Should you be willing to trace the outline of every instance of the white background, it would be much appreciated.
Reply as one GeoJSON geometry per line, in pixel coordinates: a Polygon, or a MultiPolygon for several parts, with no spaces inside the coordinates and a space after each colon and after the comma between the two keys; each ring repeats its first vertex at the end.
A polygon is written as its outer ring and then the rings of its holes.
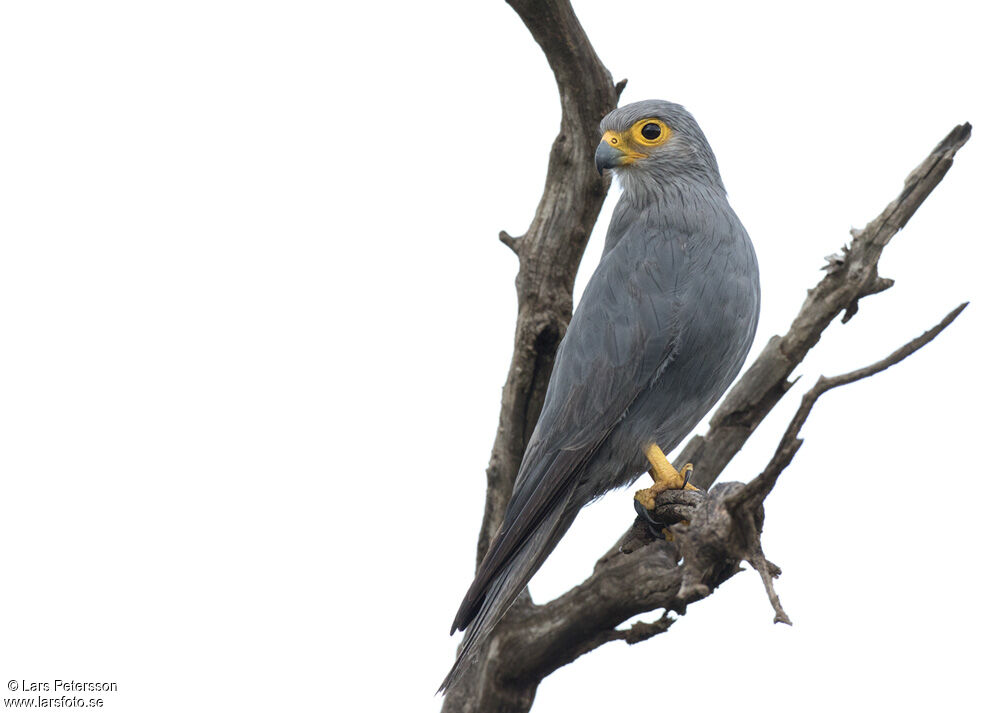
{"type": "MultiPolygon", "coordinates": [[[[446,632],[472,572],[487,464],[511,347],[516,261],[496,232],[522,233],[533,215],[559,118],[554,80],[527,31],[504,2],[31,2],[0,5],[0,563],[0,679],[118,681],[104,708],[113,711],[435,711],[434,693],[458,645],[446,632]]],[[[998,129],[996,23],[984,3],[712,3],[579,0],[577,13],[614,78],[630,79],[623,102],[656,96],[682,102],[696,115],[715,149],[734,205],[756,243],[762,271],[763,310],[756,348],[787,327],[822,263],[899,192],[904,177],[956,123],[971,121],[975,132],[951,172],[885,254],[882,270],[897,286],[866,301],[851,324],[832,326],[798,372],[803,378],[723,476],[747,480],[764,465],[804,389],[817,379],[875,361],[924,330],[965,299],[973,304],[941,338],[892,371],[825,396],[804,430],[805,445],[768,501],[764,548],[785,572],[776,585],[795,627],[776,626],[756,573],[739,574],[662,636],[636,647],[613,643],[546,679],[537,693],[537,712],[659,708],[765,710],[984,710],[995,704],[996,637],[996,390],[998,129]]],[[[581,579],[633,517],[629,492],[616,492],[585,512],[531,586],[537,600],[550,599],[581,579]]],[[[580,287],[596,263],[615,190],[582,265],[580,287]]]]}

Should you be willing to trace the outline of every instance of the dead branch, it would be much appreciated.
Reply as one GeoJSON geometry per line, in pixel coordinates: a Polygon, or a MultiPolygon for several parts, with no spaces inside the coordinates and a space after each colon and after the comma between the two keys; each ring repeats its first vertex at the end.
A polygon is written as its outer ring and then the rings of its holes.
{"type": "MultiPolygon", "coordinates": [[[[778,477],[791,462],[803,443],[799,434],[813,408],[821,395],[835,388],[846,385],[877,374],[902,361],[930,342],[952,323],[969,303],[965,302],[954,309],[935,326],[883,359],[863,368],[831,378],[821,376],[813,388],[804,395],[800,406],[783,435],[773,456],[761,474],[726,499],[726,506],[736,518],[741,511],[746,518],[752,513],[762,512],[763,502],[776,483],[778,477]]],[[[758,537],[747,560],[760,574],[770,601],[775,611],[775,623],[791,623],[783,609],[773,586],[773,581],[780,573],[780,569],[765,558],[758,537]]]]}
{"type": "MultiPolygon", "coordinates": [[[[662,492],[650,517],[675,535],[674,543],[656,539],[645,519],[641,519],[597,562],[592,576],[557,599],[539,607],[523,596],[496,629],[478,661],[445,699],[444,712],[528,711],[539,681],[557,668],[610,641],[636,643],[666,631],[673,620],[667,613],[685,614],[687,605],[707,596],[747,561],[759,572],[779,621],[790,623],[772,586],[780,570],[765,558],[760,544],[764,498],[803,442],[797,436],[816,398],[828,389],[875,374],[932,340],[962,309],[958,309],[936,328],[881,362],[832,380],[820,380],[797,428],[794,419],[767,469],[750,484],[722,483],[705,493],[662,492]],[[663,608],[659,621],[618,629],[629,617],[663,608]]],[[[531,226],[522,238],[501,233],[501,241],[519,256],[518,313],[513,357],[503,392],[499,426],[487,473],[487,498],[477,553],[478,563],[501,520],[527,442],[541,408],[556,349],[570,318],[573,286],[579,261],[608,188],[591,168],[598,120],[615,105],[624,82],[614,86],[566,0],[509,0],[543,50],[557,79],[563,111],[561,130],[552,148],[544,193],[531,226]]],[[[948,171],[955,155],[971,136],[970,125],[957,126],[906,179],[903,191],[837,255],[828,259],[824,277],[810,291],[786,334],[773,337],[715,412],[706,435],[692,438],[676,461],[696,463],[695,485],[707,489],[793,383],[788,377],[840,312],[845,322],[857,312],[861,299],[892,287],[892,281],[877,274],[880,254],[948,171]]]]}
{"type": "Polygon", "coordinates": [[[967,123],[955,127],[908,177],[899,196],[862,230],[852,230],[853,239],[836,259],[828,259],[826,274],[815,287],[808,291],[805,302],[786,333],[772,338],[759,356],[729,392],[712,417],[708,434],[691,439],[676,460],[698,464],[693,481],[700,488],[708,488],[777,402],[794,384],[788,379],[794,369],[817,342],[825,329],[839,313],[843,312],[845,323],[856,313],[861,299],[888,289],[893,282],[878,275],[878,262],[883,250],[892,238],[907,222],[951,167],[955,154],[971,137],[971,126],[967,123]]]}
{"type": "Polygon", "coordinates": [[[543,50],[557,81],[562,109],[561,129],[552,146],[544,191],[531,224],[523,237],[514,237],[502,230],[500,240],[517,254],[520,269],[516,281],[518,311],[512,359],[502,396],[499,424],[487,472],[487,496],[477,550],[478,565],[502,519],[525,448],[540,411],[557,347],[571,318],[573,286],[579,263],[611,182],[600,178],[592,165],[598,139],[596,129],[601,118],[617,105],[616,87],[607,69],[603,66],[567,0],[509,0],[511,4],[543,50]]]}
{"type": "MultiPolygon", "coordinates": [[[[487,471],[487,486],[483,520],[478,540],[477,567],[501,522],[525,448],[539,415],[558,345],[571,318],[573,287],[579,264],[610,184],[610,177],[600,178],[592,164],[599,136],[595,130],[603,116],[615,107],[625,80],[615,85],[576,17],[569,0],[508,0],[542,49],[557,82],[562,111],[561,129],[551,148],[544,191],[528,231],[518,239],[503,231],[499,239],[518,256],[519,268],[516,284],[518,311],[511,364],[502,394],[499,423],[487,471]]],[[[446,695],[443,711],[528,710],[534,695],[534,687],[506,687],[496,682],[503,676],[494,670],[492,657],[487,655],[446,695]]],[[[525,594],[514,607],[530,606],[530,598],[525,594]]]]}
{"type": "MultiPolygon", "coordinates": [[[[683,614],[688,604],[707,595],[736,571],[740,559],[748,561],[759,571],[772,596],[770,581],[776,569],[765,560],[759,546],[759,533],[763,523],[763,496],[741,504],[742,485],[727,482],[712,488],[687,527],[676,525],[670,528],[679,538],[678,546],[686,566],[679,568],[664,563],[662,544],[637,548],[634,528],[599,560],[590,578],[561,597],[531,612],[536,620],[550,619],[556,629],[572,629],[581,640],[575,648],[583,653],[605,642],[609,630],[632,616],[661,607],[683,614]],[[590,591],[607,592],[606,601],[590,596],[590,591]],[[620,550],[622,543],[634,551],[627,556],[620,550]],[[651,607],[649,595],[652,591],[658,598],[651,607]]],[[[791,385],[786,379],[837,314],[864,296],[878,280],[877,267],[882,248],[945,174],[955,152],[968,139],[970,127],[966,125],[953,130],[908,179],[902,194],[865,230],[857,232],[840,268],[829,272],[810,293],[787,333],[772,339],[719,407],[705,436],[693,439],[694,451],[722,468],[791,385]]],[[[836,379],[836,384],[847,378],[859,379],[892,365],[929,341],[957,316],[958,310],[949,315],[940,325],[875,365],[836,379]]],[[[687,494],[667,492],[659,494],[653,519],[668,524],[680,514],[670,509],[690,504],[687,494]]],[[[793,438],[783,452],[789,461],[802,443],[793,438]]],[[[565,649],[558,658],[562,665],[573,660],[574,649],[565,649]]],[[[696,460],[696,479],[706,480],[702,463],[696,460]]],[[[788,620],[773,595],[778,620],[788,620]]],[[[547,636],[559,639],[559,632],[547,632],[547,636]]],[[[547,670],[552,662],[548,659],[540,669],[547,670]]],[[[765,481],[758,481],[752,488],[760,488],[765,481]]],[[[683,455],[676,460],[683,463],[689,456],[683,455]]],[[[693,451],[690,442],[684,453],[693,451]]]]}
{"type": "MultiPolygon", "coordinates": [[[[667,619],[630,631],[617,628],[630,617],[657,609],[685,614],[687,605],[705,597],[739,570],[740,561],[747,561],[759,572],[776,614],[775,621],[790,623],[772,586],[780,570],[765,558],[760,542],[764,499],[803,443],[797,436],[819,396],[831,389],[871,376],[896,364],[932,340],[964,310],[964,304],[952,311],[941,323],[879,362],[835,378],[822,377],[806,395],[766,469],[746,486],[733,482],[714,486],[708,494],[682,491],[660,493],[650,518],[662,527],[667,525],[677,538],[674,544],[655,539],[643,518],[596,564],[593,574],[584,582],[543,607],[526,602],[503,619],[484,658],[494,679],[505,692],[504,704],[521,701],[513,710],[528,710],[538,682],[555,669],[612,640],[641,641],[668,629],[667,619]]],[[[970,127],[966,125],[954,129],[909,178],[900,197],[863,231],[857,231],[850,247],[811,291],[786,335],[773,337],[717,411],[708,434],[694,438],[684,452],[702,453],[710,463],[725,465],[791,385],[786,379],[838,313],[849,309],[875,288],[886,289],[876,270],[882,249],[942,178],[957,150],[968,140],[970,127]]],[[[494,710],[488,698],[477,698],[482,710],[494,710]]],[[[696,477],[708,479],[700,461],[696,477]]]]}
{"type": "MultiPolygon", "coordinates": [[[[743,500],[752,504],[760,505],[773,488],[779,475],[791,462],[804,441],[797,437],[815,404],[821,395],[832,389],[852,383],[879,373],[900,362],[930,342],[952,323],[969,304],[965,302],[954,309],[936,325],[883,359],[863,368],[831,378],[821,376],[815,385],[803,397],[800,406],[782,437],[774,455],[762,473],[749,483],[741,495],[743,500]]],[[[734,501],[733,506],[741,503],[734,501]]]]}

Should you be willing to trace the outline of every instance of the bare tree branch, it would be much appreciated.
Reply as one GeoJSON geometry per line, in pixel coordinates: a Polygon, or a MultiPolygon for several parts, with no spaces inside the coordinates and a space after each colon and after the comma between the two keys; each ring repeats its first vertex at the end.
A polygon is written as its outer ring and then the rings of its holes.
{"type": "MultiPolygon", "coordinates": [[[[803,442],[797,436],[817,397],[825,391],[886,369],[933,339],[961,311],[960,307],[937,327],[889,357],[860,371],[819,382],[807,396],[816,392],[797,427],[794,419],[770,464],[751,484],[721,483],[708,492],[668,491],[658,495],[654,512],[636,520],[615,546],[597,561],[592,575],[562,596],[540,607],[525,594],[500,622],[477,661],[445,698],[444,712],[528,711],[538,683],[553,670],[610,641],[639,642],[666,631],[673,621],[668,612],[685,613],[687,605],[707,596],[748,562],[759,572],[778,621],[790,623],[772,586],[781,569],[766,559],[759,541],[764,519],[763,500],[803,442]],[[618,629],[629,617],[663,608],[659,620],[618,629]],[[671,543],[655,538],[664,527],[675,537],[671,543]]],[[[519,256],[518,315],[512,363],[503,391],[499,426],[487,473],[487,498],[477,552],[478,563],[502,519],[523,453],[540,411],[556,351],[571,315],[573,285],[579,262],[609,185],[592,170],[598,120],[615,105],[625,82],[614,85],[566,0],[508,0],[541,46],[557,80],[563,112],[561,130],[552,148],[543,196],[527,233],[518,239],[502,231],[499,239],[519,256]]],[[[695,484],[707,489],[793,383],[788,378],[838,313],[846,323],[857,311],[862,298],[891,288],[892,281],[877,274],[880,254],[948,171],[955,155],[971,136],[970,125],[957,126],[906,179],[903,191],[837,255],[828,258],[824,277],[810,291],[786,334],[773,337],[716,410],[706,434],[691,439],[677,460],[696,463],[695,484]]]]}
{"type": "MultiPolygon", "coordinates": [[[[796,436],[819,395],[832,388],[878,373],[908,356],[934,338],[965,308],[962,304],[934,328],[879,362],[848,374],[820,381],[804,398],[803,404],[765,471],[747,486],[734,483],[719,484],[706,494],[683,491],[660,493],[651,519],[666,525],[690,518],[690,525],[671,525],[676,543],[654,540],[641,518],[597,564],[589,579],[543,607],[524,602],[500,623],[481,669],[490,669],[493,682],[502,681],[504,707],[490,707],[497,697],[478,697],[476,710],[528,710],[538,682],[555,669],[608,642],[643,640],[667,630],[666,620],[637,629],[635,635],[617,628],[632,616],[660,608],[683,615],[687,605],[705,597],[739,570],[740,561],[747,561],[759,572],[779,622],[791,623],[774,590],[773,580],[781,570],[767,560],[759,543],[763,519],[762,501],[803,442],[796,436]]],[[[954,154],[969,138],[970,126],[957,126],[908,179],[902,194],[868,227],[855,233],[853,241],[811,291],[787,333],[772,339],[717,410],[707,436],[694,438],[684,451],[703,455],[710,468],[696,461],[698,482],[714,481],[720,471],[790,386],[787,377],[840,311],[847,313],[863,297],[889,287],[876,271],[882,249],[950,168],[954,154]]]]}
{"type": "MultiPolygon", "coordinates": [[[[696,480],[702,485],[713,481],[724,466],[791,385],[785,378],[798,365],[839,311],[844,310],[879,283],[877,268],[882,248],[942,178],[957,151],[969,138],[970,127],[966,124],[952,131],[909,178],[900,197],[890,203],[884,212],[863,231],[858,231],[839,268],[826,274],[808,296],[786,335],[773,337],[714,414],[708,435],[694,438],[683,452],[701,454],[709,464],[707,476],[703,462],[696,460],[696,480]]],[[[573,608],[562,603],[573,600],[579,586],[541,609],[560,604],[553,614],[558,627],[588,627],[590,622],[605,622],[598,612],[607,611],[610,620],[624,613],[612,626],[650,609],[641,593],[659,586],[649,578],[661,576],[646,561],[659,556],[660,547],[645,547],[624,558],[618,549],[631,538],[628,532],[612,550],[599,560],[592,576],[579,587],[601,589],[605,579],[614,578],[615,585],[603,589],[613,593],[608,602],[587,601],[586,608],[573,615],[573,608]]],[[[731,558],[742,549],[744,559],[755,565],[756,552],[751,531],[744,521],[738,529],[720,516],[711,527],[703,526],[698,537],[708,543],[707,550],[724,553],[731,558]],[[743,542],[736,548],[718,535],[725,532],[743,542]]],[[[686,604],[709,593],[713,580],[724,581],[726,557],[716,560],[719,571],[714,573],[709,563],[703,563],[697,571],[683,573],[690,585],[656,604],[681,613],[686,604]]],[[[667,492],[660,494],[653,517],[660,522],[670,522],[670,510],[681,496],[667,492]]],[[[595,624],[590,636],[595,639],[606,636],[606,627],[595,624]]],[[[794,441],[787,446],[789,461],[801,444],[794,441]]],[[[760,509],[759,518],[763,522],[762,499],[748,505],[760,509]]],[[[717,487],[710,493],[708,503],[714,497],[717,487]]],[[[689,456],[683,455],[676,460],[684,462],[689,456]]],[[[684,559],[691,563],[690,552],[684,559]]]]}
{"type": "Polygon", "coordinates": [[[879,373],[900,362],[930,342],[952,323],[969,304],[965,302],[954,309],[935,326],[883,359],[868,366],[851,372],[830,378],[821,376],[815,385],[803,396],[800,406],[782,437],[774,455],[762,473],[747,485],[740,495],[745,501],[760,505],[771,491],[779,475],[791,462],[803,442],[798,436],[813,407],[821,395],[834,388],[852,383],[879,373]]]}
{"type": "Polygon", "coordinates": [[[557,81],[562,109],[561,129],[552,146],[544,191],[532,222],[524,236],[515,238],[503,230],[499,239],[517,254],[520,266],[516,282],[518,311],[511,364],[502,395],[499,424],[487,472],[487,496],[477,550],[478,565],[501,521],[527,443],[541,409],[556,350],[571,317],[573,287],[579,263],[611,182],[598,176],[592,161],[599,137],[595,131],[601,118],[618,104],[616,87],[592,46],[567,0],[509,0],[544,52],[557,81]]]}
{"type": "MultiPolygon", "coordinates": [[[[499,423],[487,471],[487,488],[483,520],[478,540],[476,563],[480,563],[501,522],[529,438],[537,421],[558,347],[571,317],[573,288],[579,264],[610,185],[610,177],[600,178],[594,167],[593,158],[599,138],[596,130],[602,117],[615,107],[626,80],[615,85],[576,17],[569,0],[508,0],[542,49],[557,81],[562,113],[560,131],[551,148],[544,191],[533,220],[523,237],[516,238],[502,230],[499,239],[519,257],[519,270],[516,282],[518,311],[512,359],[502,395],[499,423]]],[[[528,710],[534,696],[534,686],[502,686],[501,675],[493,670],[491,657],[484,654],[480,662],[446,695],[443,711],[528,710]]],[[[530,598],[525,594],[514,607],[530,606],[530,598]]]]}
{"type": "MultiPolygon", "coordinates": [[[[941,323],[879,362],[838,377],[822,378],[806,395],[774,457],[762,474],[748,484],[728,483],[717,485],[708,494],[688,491],[666,491],[659,494],[650,520],[667,526],[689,517],[690,523],[671,526],[677,542],[650,544],[651,537],[628,552],[611,552],[598,562],[591,578],[547,605],[520,609],[505,628],[498,647],[498,656],[510,657],[506,669],[519,681],[537,681],[560,666],[610,641],[624,640],[632,644],[668,630],[666,619],[637,628],[644,635],[616,628],[632,616],[658,608],[683,614],[688,604],[708,596],[717,586],[737,572],[741,561],[747,561],[758,571],[775,612],[775,622],[792,624],[772,585],[781,569],[766,559],[759,539],[763,525],[763,501],[781,472],[803,443],[796,437],[820,394],[883,371],[926,345],[953,321],[964,308],[964,304],[952,311],[941,323]]],[[[635,538],[635,528],[641,532],[646,521],[639,517],[631,534],[635,538]]]]}
{"type": "Polygon", "coordinates": [[[793,384],[788,378],[807,353],[819,340],[823,331],[841,311],[845,322],[856,313],[861,298],[887,290],[892,281],[878,275],[878,262],[883,250],[892,238],[907,222],[951,167],[955,154],[971,137],[971,126],[967,123],[955,127],[908,177],[899,196],[862,230],[852,231],[853,240],[827,267],[827,273],[817,285],[808,291],[805,302],[786,333],[769,341],[760,355],[727,395],[712,417],[708,434],[692,438],[675,460],[696,463],[693,483],[702,489],[710,486],[768,413],[793,384]]]}
{"type": "MultiPolygon", "coordinates": [[[[803,396],[801,404],[782,437],[774,454],[762,473],[744,487],[727,498],[726,503],[732,513],[742,509],[748,512],[753,512],[762,507],[764,499],[769,495],[781,473],[789,465],[803,443],[799,434],[813,408],[821,395],[834,388],[846,385],[877,374],[900,362],[930,342],[952,323],[967,306],[967,302],[958,306],[942,319],[936,326],[917,337],[885,358],[866,367],[831,378],[821,376],[813,388],[803,396]]],[[[775,623],[792,624],[782,607],[773,586],[773,579],[780,575],[780,569],[764,557],[762,549],[758,547],[748,561],[760,575],[771,603],[775,611],[775,623]]]]}

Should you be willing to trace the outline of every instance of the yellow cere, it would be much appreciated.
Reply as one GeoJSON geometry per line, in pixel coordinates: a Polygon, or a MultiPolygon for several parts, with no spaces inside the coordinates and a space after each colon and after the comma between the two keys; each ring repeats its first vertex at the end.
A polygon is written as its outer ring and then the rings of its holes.
{"type": "Polygon", "coordinates": [[[663,144],[670,138],[671,131],[662,120],[654,118],[646,118],[638,121],[625,132],[607,130],[601,139],[626,154],[622,162],[624,166],[633,163],[636,159],[646,158],[649,153],[644,153],[643,149],[654,148],[663,144]]]}

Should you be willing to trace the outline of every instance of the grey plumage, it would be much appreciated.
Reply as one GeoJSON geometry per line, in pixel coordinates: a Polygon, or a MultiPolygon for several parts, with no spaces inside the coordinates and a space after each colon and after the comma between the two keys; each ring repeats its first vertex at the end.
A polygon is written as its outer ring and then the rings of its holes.
{"type": "Polygon", "coordinates": [[[600,130],[617,145],[604,144],[598,154],[599,164],[616,165],[623,192],[611,220],[601,261],[584,291],[558,351],[540,417],[526,450],[503,521],[458,612],[451,631],[468,629],[456,662],[441,687],[444,691],[460,677],[488,635],[561,538],[582,507],[609,490],[631,483],[648,468],[643,449],[654,442],[665,452],[674,450],[730,385],[745,360],[756,329],[760,300],[757,262],[750,239],[728,202],[713,152],[693,117],[680,105],[662,101],[643,101],[615,109],[603,119],[600,130]],[[663,122],[667,138],[661,145],[647,146],[636,132],[648,118],[663,122]]]}

